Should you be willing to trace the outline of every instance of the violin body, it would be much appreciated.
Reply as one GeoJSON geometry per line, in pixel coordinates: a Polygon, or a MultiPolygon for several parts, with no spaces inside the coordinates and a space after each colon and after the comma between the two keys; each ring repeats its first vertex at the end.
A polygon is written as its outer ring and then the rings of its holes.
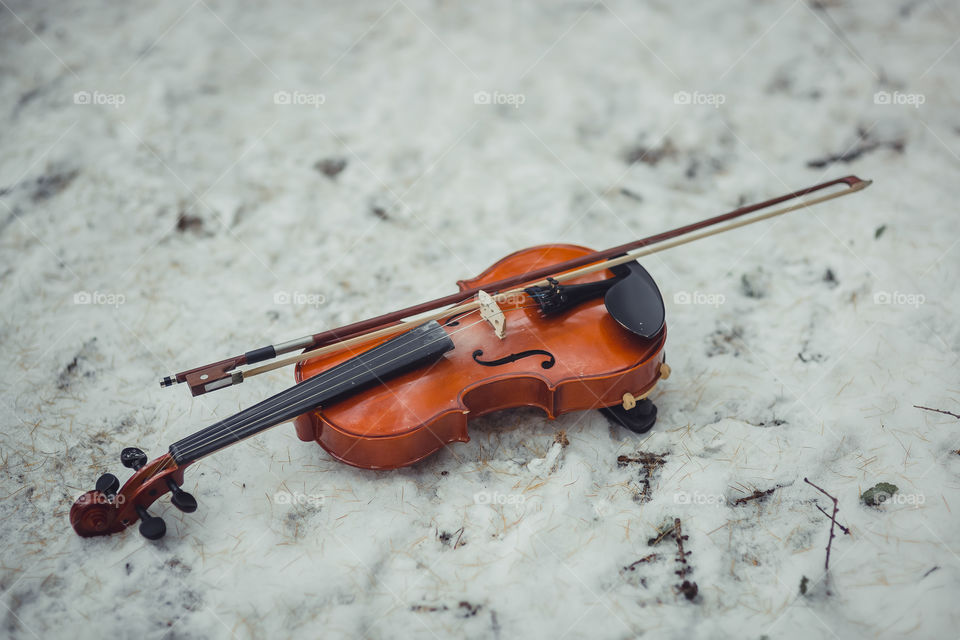
{"type": "MultiPolygon", "coordinates": [[[[624,402],[624,394],[642,395],[650,391],[661,376],[666,329],[661,320],[653,336],[642,336],[622,326],[610,313],[602,296],[581,302],[562,313],[546,316],[527,294],[499,304],[506,319],[505,337],[498,340],[489,324],[470,313],[439,320],[456,348],[428,367],[405,373],[332,404],[299,416],[294,422],[299,439],[317,442],[337,460],[365,469],[390,469],[413,464],[450,443],[469,441],[467,422],[471,418],[514,407],[538,407],[552,420],[567,412],[617,406],[624,402]]],[[[507,256],[475,278],[456,283],[464,291],[593,253],[590,249],[572,245],[551,244],[525,249],[507,256]]],[[[322,373],[365,350],[359,348],[301,362],[294,372],[298,383],[322,373]]],[[[571,281],[580,284],[611,279],[616,275],[607,269],[571,281]]],[[[662,321],[662,299],[644,270],[659,304],[662,321]]]]}

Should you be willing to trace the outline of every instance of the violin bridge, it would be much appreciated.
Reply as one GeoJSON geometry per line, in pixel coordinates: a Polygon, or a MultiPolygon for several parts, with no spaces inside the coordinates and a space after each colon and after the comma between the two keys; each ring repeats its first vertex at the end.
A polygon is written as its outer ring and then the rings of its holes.
{"type": "Polygon", "coordinates": [[[496,336],[502,340],[505,336],[505,315],[492,296],[484,291],[480,290],[477,295],[478,299],[481,318],[489,323],[493,329],[496,336]]]}

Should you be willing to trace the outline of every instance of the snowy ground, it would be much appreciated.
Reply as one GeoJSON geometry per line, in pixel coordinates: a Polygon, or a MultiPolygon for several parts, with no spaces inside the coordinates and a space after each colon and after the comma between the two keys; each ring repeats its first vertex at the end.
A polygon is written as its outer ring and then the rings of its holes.
{"type": "Polygon", "coordinates": [[[0,575],[2,634],[11,637],[592,637],[956,637],[960,588],[960,423],[914,404],[958,412],[957,237],[960,9],[941,0],[701,3],[648,2],[458,3],[399,0],[393,3],[49,2],[2,0],[0,10],[0,309],[4,367],[0,376],[0,575]],[[876,182],[864,193],[647,260],[666,298],[672,377],[656,395],[660,423],[644,438],[614,428],[596,411],[548,421],[534,411],[510,411],[475,421],[470,444],[457,444],[413,468],[387,473],[349,469],[283,426],[205,460],[186,476],[201,510],[184,516],[163,500],[152,510],[168,520],[168,536],[154,545],[132,530],[107,538],[80,540],[67,524],[69,506],[104,471],[128,477],[117,457],[130,444],[159,456],[170,442],[291,384],[288,370],[195,400],[182,388],[158,389],[159,375],[440,295],[514,249],[557,240],[602,248],[849,172],[876,182]],[[677,541],[670,534],[655,545],[658,525],[681,520],[693,599],[678,591],[677,541]],[[804,476],[838,498],[840,509],[828,576],[823,571],[831,504],[804,476]],[[896,499],[878,508],[863,505],[859,494],[881,480],[898,485],[896,499]]]}

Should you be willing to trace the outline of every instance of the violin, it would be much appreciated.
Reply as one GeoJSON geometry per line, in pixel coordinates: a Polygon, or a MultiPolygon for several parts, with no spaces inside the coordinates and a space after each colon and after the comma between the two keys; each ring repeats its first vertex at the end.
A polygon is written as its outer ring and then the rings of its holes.
{"type": "Polygon", "coordinates": [[[294,365],[295,385],[171,444],[165,454],[151,461],[136,447],[122,449],[121,463],[135,472],[122,486],[115,475],[106,472],[70,508],[70,522],[77,534],[86,537],[117,533],[139,521],[140,534],[155,541],[166,533],[165,521],[147,511],[156,500],[169,493],[173,506],[187,513],[197,510],[197,500],[181,488],[187,467],[207,456],[279,424],[293,421],[299,440],[317,442],[331,457],[358,468],[382,470],[412,465],[451,443],[469,441],[468,420],[496,411],[526,406],[540,408],[550,420],[572,411],[601,409],[612,422],[638,434],[653,428],[658,410],[648,396],[672,373],[663,355],[667,336],[663,298],[653,278],[639,263],[638,258],[865,189],[871,181],[846,176],[599,252],[566,243],[535,246],[508,255],[472,279],[459,281],[456,293],[339,328],[262,348],[162,378],[161,387],[186,384],[194,396],[219,390],[281,366],[294,365]]]}

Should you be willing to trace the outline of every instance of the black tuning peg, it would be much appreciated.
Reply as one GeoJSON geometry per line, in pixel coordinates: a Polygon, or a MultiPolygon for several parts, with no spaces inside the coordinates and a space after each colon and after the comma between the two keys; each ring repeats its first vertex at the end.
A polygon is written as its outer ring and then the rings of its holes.
{"type": "Polygon", "coordinates": [[[134,447],[123,448],[120,456],[122,464],[126,467],[137,471],[147,463],[147,455],[141,450],[134,447]]]}
{"type": "Polygon", "coordinates": [[[120,487],[120,483],[117,477],[109,473],[105,473],[98,478],[95,486],[96,490],[109,498],[111,498],[116,495],[120,487]]]}
{"type": "Polygon", "coordinates": [[[197,510],[198,504],[195,498],[189,493],[182,490],[169,476],[166,480],[167,485],[171,492],[171,502],[177,508],[186,513],[191,513],[197,510]]]}
{"type": "Polygon", "coordinates": [[[136,510],[141,520],[139,527],[140,533],[146,538],[152,540],[157,540],[163,537],[166,532],[165,522],[162,518],[150,515],[144,507],[137,506],[136,510]]]}

